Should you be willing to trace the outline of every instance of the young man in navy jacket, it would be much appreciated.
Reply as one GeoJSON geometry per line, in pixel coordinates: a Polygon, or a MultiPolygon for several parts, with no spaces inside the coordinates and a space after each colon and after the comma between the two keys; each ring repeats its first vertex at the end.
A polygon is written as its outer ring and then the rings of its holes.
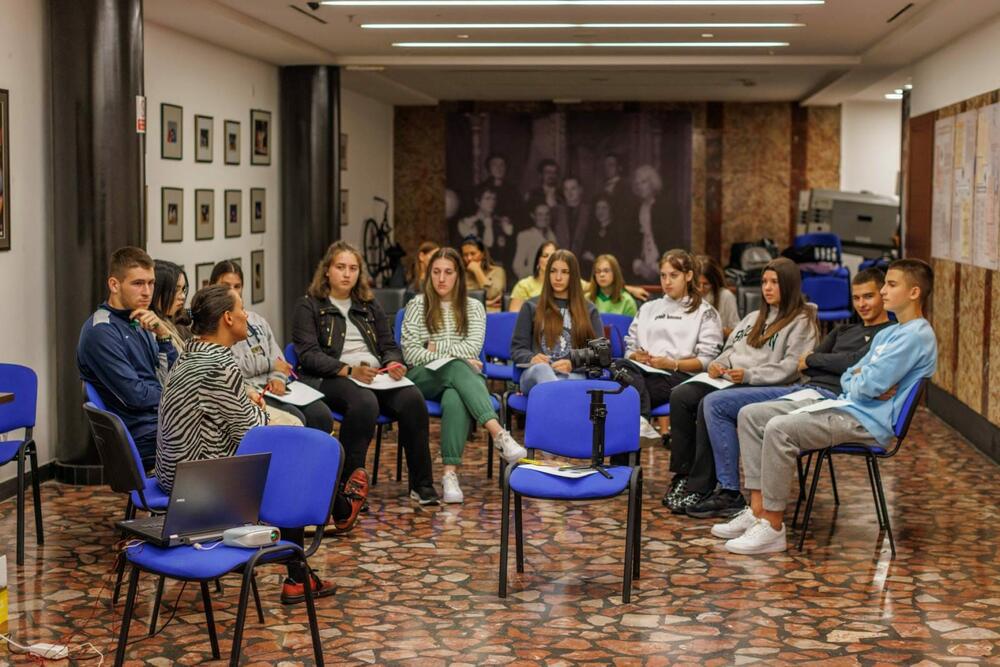
{"type": "Polygon", "coordinates": [[[134,247],[123,247],[112,253],[108,281],[109,296],[83,324],[78,342],[77,361],[82,380],[91,383],[108,409],[121,417],[133,438],[147,470],[152,468],[155,459],[157,422],[162,384],[177,355],[168,330],[150,309],[155,279],[153,259],[144,251],[134,247]]]}

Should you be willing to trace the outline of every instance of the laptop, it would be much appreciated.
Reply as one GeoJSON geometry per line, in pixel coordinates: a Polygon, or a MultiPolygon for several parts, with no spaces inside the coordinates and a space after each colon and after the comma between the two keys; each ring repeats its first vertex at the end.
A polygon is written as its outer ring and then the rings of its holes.
{"type": "Polygon", "coordinates": [[[174,484],[166,514],[152,517],[120,521],[117,526],[133,536],[160,547],[171,547],[219,540],[228,528],[257,524],[271,453],[182,462],[177,465],[174,484]]]}

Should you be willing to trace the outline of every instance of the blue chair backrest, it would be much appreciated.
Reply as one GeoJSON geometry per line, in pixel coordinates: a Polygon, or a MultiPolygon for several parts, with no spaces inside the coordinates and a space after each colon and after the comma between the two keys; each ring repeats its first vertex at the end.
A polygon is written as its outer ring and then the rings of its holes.
{"type": "Polygon", "coordinates": [[[290,426],[258,426],[247,432],[236,451],[236,456],[269,452],[271,456],[265,488],[260,509],[260,518],[264,523],[291,528],[326,524],[329,518],[344,459],[343,448],[337,439],[319,430],[290,426]]]}
{"type": "Polygon", "coordinates": [[[400,310],[395,314],[394,326],[393,330],[395,339],[397,345],[401,345],[401,333],[402,323],[405,313],[405,308],[400,310]]]}
{"type": "Polygon", "coordinates": [[[484,346],[486,356],[503,360],[509,360],[511,343],[517,319],[518,313],[509,312],[487,313],[484,346]]]}
{"type": "Polygon", "coordinates": [[[815,232],[796,236],[793,242],[794,248],[802,248],[808,246],[829,247],[835,249],[834,253],[835,257],[831,256],[830,260],[838,264],[842,264],[842,245],[841,240],[837,234],[826,232],[815,232]]]}
{"type": "Polygon", "coordinates": [[[850,284],[848,280],[842,277],[826,276],[807,276],[802,279],[802,290],[808,299],[818,307],[820,311],[851,309],[850,284]]]}
{"type": "Polygon", "coordinates": [[[0,405],[0,433],[5,433],[17,429],[29,429],[34,427],[36,419],[36,411],[38,384],[37,375],[31,368],[22,365],[6,363],[0,363],[0,392],[12,392],[14,396],[14,401],[0,405]]]}
{"type": "MultiPolygon", "coordinates": [[[[524,444],[529,448],[537,448],[553,454],[575,458],[591,458],[593,424],[589,420],[590,395],[586,390],[595,389],[615,390],[620,387],[617,383],[598,380],[563,380],[536,385],[529,393],[524,444]]],[[[639,395],[634,388],[628,387],[622,394],[604,396],[608,412],[605,430],[605,452],[607,456],[639,450],[639,395]]]]}
{"type": "Polygon", "coordinates": [[[296,351],[293,343],[287,343],[284,349],[284,356],[287,362],[294,368],[298,366],[298,360],[296,351]]]}
{"type": "Polygon", "coordinates": [[[87,401],[93,404],[98,408],[102,410],[107,410],[107,407],[95,387],[90,383],[86,381],[83,381],[84,389],[87,401]]]}
{"type": "Polygon", "coordinates": [[[611,335],[610,339],[612,347],[612,355],[617,358],[624,356],[625,344],[624,339],[627,334],[633,319],[631,316],[619,314],[608,314],[602,313],[600,317],[602,321],[610,330],[611,335]]]}
{"type": "Polygon", "coordinates": [[[144,489],[146,478],[139,453],[130,432],[119,416],[88,401],[83,406],[90,425],[96,447],[104,467],[105,477],[114,492],[125,493],[144,489]]]}
{"type": "Polygon", "coordinates": [[[901,439],[906,435],[913,417],[919,404],[920,397],[926,386],[928,378],[921,378],[911,389],[903,405],[903,407],[894,425],[894,433],[896,437],[901,439]]]}

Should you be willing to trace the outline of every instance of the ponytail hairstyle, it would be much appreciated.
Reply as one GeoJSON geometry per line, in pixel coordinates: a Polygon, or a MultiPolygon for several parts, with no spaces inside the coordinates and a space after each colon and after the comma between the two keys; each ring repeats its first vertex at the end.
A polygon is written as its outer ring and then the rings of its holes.
{"type": "Polygon", "coordinates": [[[231,311],[236,307],[237,299],[237,293],[227,285],[216,284],[207,286],[197,291],[192,300],[192,331],[195,335],[202,336],[214,334],[218,331],[220,322],[224,314],[231,311]]]}
{"type": "Polygon", "coordinates": [[[818,326],[815,309],[806,300],[801,289],[801,275],[797,264],[785,257],[779,257],[768,263],[762,272],[762,276],[770,271],[777,275],[780,297],[777,316],[774,322],[765,329],[769,306],[763,299],[754,324],[747,338],[747,343],[754,348],[760,348],[773,336],[796,319],[801,313],[807,317],[814,329],[818,333],[818,326]]]}
{"type": "Polygon", "coordinates": [[[668,263],[672,268],[685,274],[691,272],[691,278],[686,281],[686,296],[691,302],[685,312],[690,313],[699,308],[703,299],[696,281],[699,273],[699,265],[692,254],[682,249],[672,249],[663,254],[659,262],[659,268],[668,263]]]}
{"type": "Polygon", "coordinates": [[[596,302],[602,288],[597,284],[596,275],[597,266],[601,262],[607,262],[612,272],[613,277],[613,281],[609,288],[609,298],[613,303],[617,303],[621,301],[625,283],[622,271],[618,262],[615,256],[611,254],[603,254],[596,257],[593,263],[592,273],[587,296],[591,302],[596,302]]]}
{"type": "Polygon", "coordinates": [[[588,341],[597,336],[591,325],[589,312],[581,284],[579,264],[574,254],[567,250],[557,250],[549,259],[546,267],[542,290],[534,318],[533,336],[536,342],[541,342],[543,336],[547,346],[551,348],[555,346],[563,332],[563,318],[555,301],[556,297],[549,277],[556,262],[565,262],[569,269],[568,304],[571,320],[571,344],[574,349],[584,347],[588,341]]]}
{"type": "Polygon", "coordinates": [[[424,312],[425,324],[428,331],[433,334],[441,330],[443,326],[443,319],[441,305],[442,297],[434,290],[431,270],[435,262],[440,259],[448,260],[453,264],[456,274],[456,283],[448,298],[451,304],[457,332],[463,336],[467,335],[468,326],[466,310],[467,291],[465,271],[465,266],[456,250],[449,247],[440,247],[430,258],[424,280],[422,284],[422,291],[424,298],[424,312]]]}

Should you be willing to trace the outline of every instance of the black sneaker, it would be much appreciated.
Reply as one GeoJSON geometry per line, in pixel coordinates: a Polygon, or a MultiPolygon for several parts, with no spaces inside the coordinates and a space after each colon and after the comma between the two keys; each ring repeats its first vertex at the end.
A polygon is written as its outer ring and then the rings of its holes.
{"type": "Polygon", "coordinates": [[[672,480],[670,486],[664,495],[661,502],[665,506],[672,509],[677,500],[685,495],[686,485],[686,476],[675,475],[672,480]]]}
{"type": "Polygon", "coordinates": [[[746,503],[742,493],[737,491],[718,488],[695,504],[688,507],[685,513],[689,516],[697,518],[724,517],[732,517],[745,509],[746,503]]]}
{"type": "Polygon", "coordinates": [[[682,515],[686,515],[688,508],[696,504],[704,498],[705,498],[705,494],[693,492],[686,492],[685,494],[679,495],[670,507],[673,514],[682,515]]]}
{"type": "Polygon", "coordinates": [[[432,485],[424,485],[426,486],[414,487],[410,492],[410,498],[422,506],[429,505],[439,505],[440,499],[436,491],[432,485]]]}

